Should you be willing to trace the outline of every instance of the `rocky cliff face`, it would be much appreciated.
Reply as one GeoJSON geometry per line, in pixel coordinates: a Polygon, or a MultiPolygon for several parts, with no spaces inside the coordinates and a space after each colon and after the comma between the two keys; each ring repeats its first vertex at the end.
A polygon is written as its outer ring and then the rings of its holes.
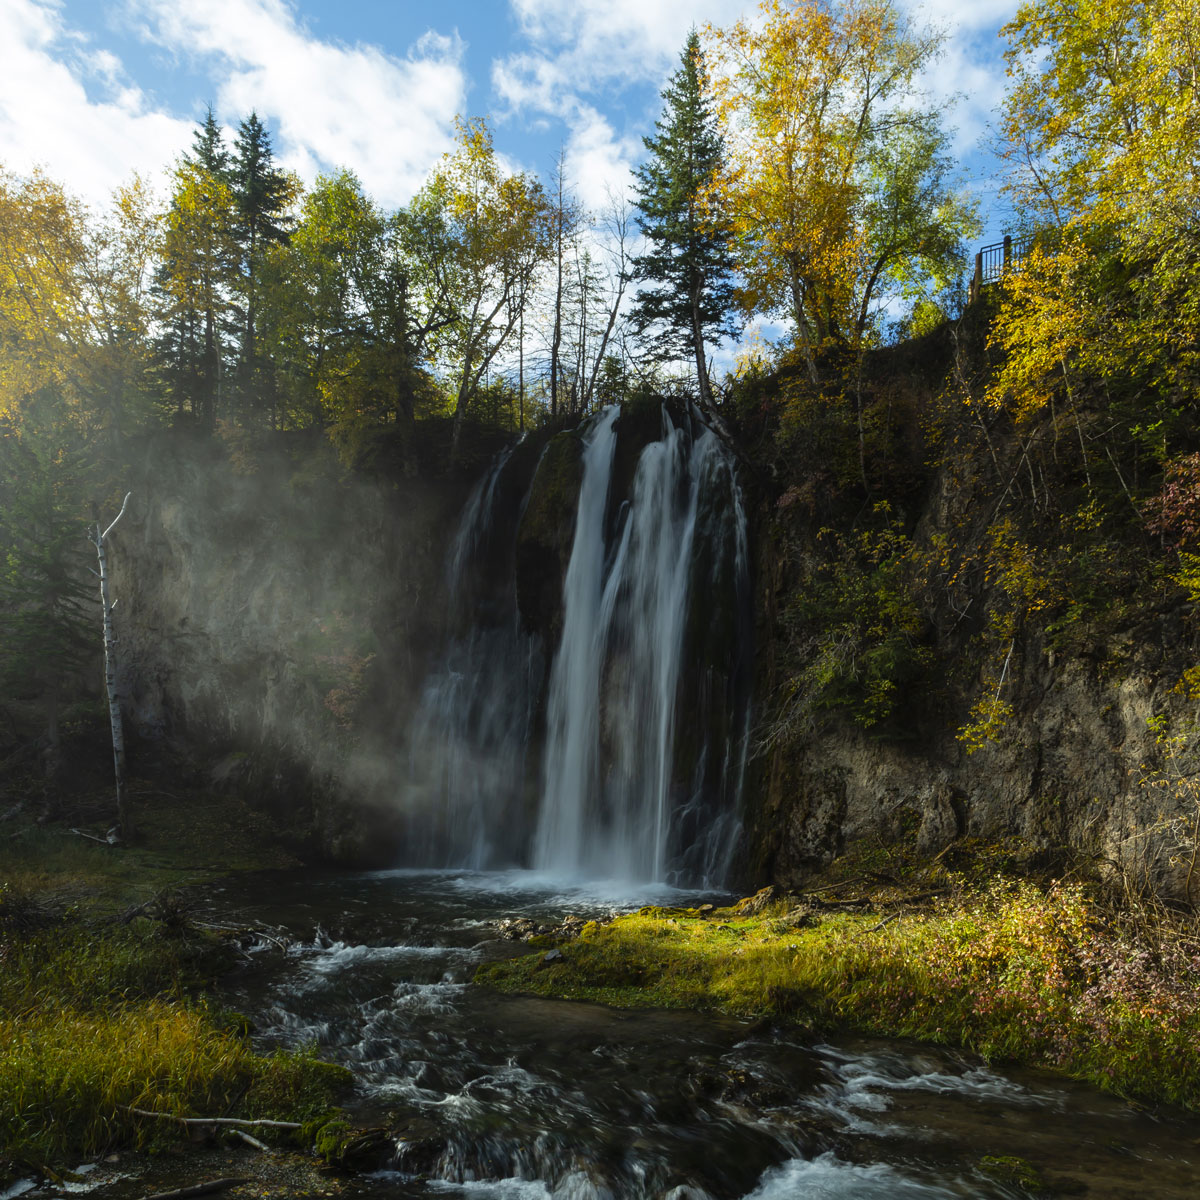
{"type": "Polygon", "coordinates": [[[389,821],[389,799],[398,768],[395,733],[411,708],[437,626],[444,546],[465,487],[426,481],[348,478],[322,444],[279,444],[247,465],[212,447],[163,439],[152,447],[142,478],[135,481],[131,513],[118,529],[114,579],[126,716],[143,739],[170,739],[204,750],[216,786],[236,786],[334,859],[387,861],[398,834],[389,821]]]}
{"type": "Polygon", "coordinates": [[[1120,677],[1107,677],[1090,662],[1057,662],[1034,646],[1026,654],[1014,721],[1000,739],[969,755],[950,730],[923,744],[887,744],[847,725],[773,748],[762,769],[762,783],[749,825],[750,875],[794,886],[860,837],[890,841],[913,832],[921,849],[933,853],[962,835],[993,839],[1016,836],[1043,852],[1080,851],[1149,890],[1182,897],[1187,873],[1197,800],[1190,780],[1171,781],[1176,768],[1189,775],[1196,767],[1164,760],[1148,719],[1162,713],[1185,720],[1171,676],[1154,652],[1138,646],[1120,677]]]}
{"type": "MultiPolygon", "coordinates": [[[[958,838],[1013,839],[1021,854],[1047,863],[1086,860],[1133,892],[1194,901],[1200,897],[1200,869],[1193,870],[1200,826],[1200,757],[1193,748],[1198,706],[1179,681],[1200,652],[1185,600],[1130,595],[1121,607],[1127,615],[1082,628],[1068,640],[1033,612],[1016,625],[1000,679],[977,659],[980,632],[1005,601],[995,575],[981,571],[969,595],[932,587],[923,598],[930,651],[941,667],[917,685],[900,682],[895,706],[901,728],[865,728],[835,706],[773,739],[761,737],[747,790],[746,876],[794,886],[856,842],[914,839],[923,852],[936,853],[958,838]],[[1001,692],[1010,711],[977,749],[958,736],[974,704],[1001,692]]],[[[769,730],[779,711],[789,668],[778,660],[787,635],[783,605],[811,584],[813,563],[795,543],[811,546],[816,531],[762,502],[757,519],[758,730],[769,730]]],[[[985,526],[977,514],[993,512],[995,503],[959,460],[935,472],[911,524],[918,554],[940,543],[950,530],[985,526]]]]}
{"type": "MultiPolygon", "coordinates": [[[[216,784],[241,788],[336,861],[393,862],[404,836],[396,795],[405,775],[404,738],[444,628],[446,551],[472,480],[435,481],[435,474],[349,479],[320,448],[281,446],[246,471],[225,453],[158,444],[116,537],[114,588],[128,718],[142,737],[176,739],[204,749],[216,784]]],[[[989,685],[982,677],[946,682],[947,701],[935,712],[920,692],[901,693],[898,706],[923,713],[904,738],[880,735],[831,713],[761,747],[745,784],[743,881],[795,884],[857,840],[911,837],[932,854],[959,837],[1014,838],[1048,856],[1070,847],[1119,873],[1129,885],[1179,897],[1200,890],[1190,878],[1198,799],[1194,754],[1165,752],[1150,719],[1163,716],[1167,734],[1184,731],[1197,713],[1175,684],[1198,651],[1180,608],[1138,614],[1076,653],[1035,627],[1015,640],[1005,691],[1013,713],[996,737],[971,754],[956,735],[962,715],[989,685]]],[[[519,619],[551,654],[561,632],[561,599],[581,470],[578,435],[567,432],[535,438],[515,452],[497,501],[510,507],[519,619]]],[[[786,667],[779,661],[781,596],[804,586],[803,565],[783,554],[780,516],[764,504],[754,533],[758,729],[769,727],[786,667]]],[[[918,532],[928,543],[966,501],[936,483],[918,532]]],[[[945,656],[954,657],[952,621],[934,633],[945,656]]],[[[631,461],[649,433],[627,421],[631,461]]],[[[706,671],[692,662],[689,689],[705,692],[706,671]]],[[[702,637],[688,656],[721,657],[702,637]]],[[[715,618],[690,625],[709,632],[729,623],[715,618]]]]}

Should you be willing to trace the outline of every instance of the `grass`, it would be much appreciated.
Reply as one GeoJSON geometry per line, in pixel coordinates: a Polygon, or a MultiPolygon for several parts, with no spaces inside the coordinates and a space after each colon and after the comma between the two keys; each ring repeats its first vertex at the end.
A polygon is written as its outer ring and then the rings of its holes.
{"type": "Polygon", "coordinates": [[[483,966],[475,979],[494,988],[631,1006],[690,1008],[787,1021],[814,1032],[845,1031],[913,1038],[975,1050],[986,1058],[1045,1065],[1128,1096],[1169,1102],[1200,1112],[1200,956],[1186,939],[1163,941],[1156,947],[1130,937],[1106,919],[1084,886],[1001,879],[984,886],[965,885],[925,906],[896,904],[888,913],[796,909],[790,902],[749,917],[729,908],[705,915],[689,910],[646,909],[603,926],[592,924],[563,948],[563,962],[544,965],[541,953],[483,966]]]}
{"type": "Polygon", "coordinates": [[[234,1116],[304,1122],[328,1116],[351,1079],[343,1068],[322,1062],[311,1048],[260,1055],[249,1042],[245,1022],[210,1005],[203,993],[233,963],[233,949],[223,936],[196,926],[177,890],[229,869],[289,865],[289,858],[264,838],[246,834],[243,806],[232,797],[144,795],[137,817],[141,836],[135,848],[116,848],[86,841],[63,828],[7,825],[0,843],[0,1050],[0,1187],[8,1174],[75,1163],[119,1148],[154,1149],[180,1141],[178,1124],[128,1113],[134,1107],[180,1116],[234,1116]],[[141,905],[143,913],[123,924],[119,915],[141,905]]]}

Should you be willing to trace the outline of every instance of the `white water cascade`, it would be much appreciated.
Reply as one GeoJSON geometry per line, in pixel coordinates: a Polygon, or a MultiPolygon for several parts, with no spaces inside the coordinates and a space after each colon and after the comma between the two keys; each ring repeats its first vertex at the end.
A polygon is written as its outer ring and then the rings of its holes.
{"type": "MultiPolygon", "coordinates": [[[[605,534],[619,410],[610,407],[587,432],[574,541],[565,581],[563,635],[551,672],[540,813],[534,848],[535,867],[596,878],[659,881],[677,874],[689,846],[681,845],[682,821],[707,783],[703,752],[682,787],[691,794],[679,795],[677,736],[687,628],[711,598],[692,595],[692,588],[725,584],[743,588],[746,575],[745,519],[727,453],[709,429],[674,424],[664,409],[662,439],[643,448],[613,546],[605,534]],[[733,558],[733,572],[719,570],[722,553],[733,558]],[[701,523],[702,553],[695,553],[701,523]]],[[[695,831],[706,846],[699,877],[710,882],[721,875],[734,838],[729,817],[735,814],[745,754],[745,723],[736,722],[735,745],[725,745],[717,785],[725,792],[711,828],[695,831]]],[[[691,730],[692,736],[708,750],[706,731],[691,730]]],[[[693,674],[703,676],[703,664],[691,663],[693,674]]]]}
{"type": "Polygon", "coordinates": [[[748,729],[749,603],[745,515],[730,456],[719,440],[690,413],[644,407],[629,418],[614,405],[542,452],[533,441],[500,457],[481,481],[465,508],[447,563],[447,643],[429,675],[409,729],[403,797],[411,865],[483,868],[520,865],[581,878],[720,886],[736,845],[748,729]],[[525,513],[546,457],[572,464],[578,484],[569,484],[534,516],[541,545],[562,546],[553,568],[521,566],[525,513]],[[520,600],[532,587],[537,597],[533,614],[520,600]]]}

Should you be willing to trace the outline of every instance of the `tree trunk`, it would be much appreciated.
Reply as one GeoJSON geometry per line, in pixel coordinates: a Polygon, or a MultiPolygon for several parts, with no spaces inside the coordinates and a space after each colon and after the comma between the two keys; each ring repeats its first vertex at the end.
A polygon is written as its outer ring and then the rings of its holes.
{"type": "Polygon", "coordinates": [[[131,493],[127,493],[119,514],[103,532],[97,521],[94,542],[98,554],[105,654],[105,677],[109,708],[113,751],[118,823],[123,841],[129,842],[134,834],[132,817],[128,807],[125,785],[125,754],[122,717],[116,682],[116,658],[112,616],[114,604],[110,602],[107,567],[106,539],[125,512],[131,493]]]}
{"type": "Polygon", "coordinates": [[[691,291],[690,301],[693,344],[697,371],[700,404],[703,412],[711,414],[713,410],[711,391],[707,369],[707,362],[704,350],[703,334],[699,311],[699,294],[700,290],[698,282],[694,282],[691,291]]]}

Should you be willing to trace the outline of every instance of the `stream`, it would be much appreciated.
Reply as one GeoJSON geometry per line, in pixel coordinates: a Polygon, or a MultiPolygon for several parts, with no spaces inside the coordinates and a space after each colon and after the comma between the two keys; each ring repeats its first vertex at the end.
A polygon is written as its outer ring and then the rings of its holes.
{"type": "Polygon", "coordinates": [[[649,903],[697,903],[718,897],[657,887],[633,895],[599,885],[571,886],[537,874],[398,871],[348,874],[307,872],[227,879],[214,896],[223,912],[276,925],[292,939],[286,950],[263,942],[229,984],[227,1002],[252,1016],[260,1045],[318,1043],[324,1055],[353,1069],[358,1083],[351,1107],[355,1121],[406,1128],[409,1141],[390,1169],[367,1178],[367,1194],[383,1197],[468,1197],[501,1200],[782,1200],[788,1198],[1020,1197],[1029,1195],[986,1160],[1019,1157],[1039,1171],[1051,1196],[1194,1198],[1200,1188],[1200,1126],[1186,1118],[1155,1116],[1069,1080],[1039,1072],[994,1069],[969,1056],[916,1044],[848,1038],[814,1044],[796,1033],[692,1013],[614,1010],[591,1004],[496,994],[468,983],[478,963],[522,949],[497,939],[496,921],[513,916],[554,923],[569,914],[588,917],[649,903]]]}

